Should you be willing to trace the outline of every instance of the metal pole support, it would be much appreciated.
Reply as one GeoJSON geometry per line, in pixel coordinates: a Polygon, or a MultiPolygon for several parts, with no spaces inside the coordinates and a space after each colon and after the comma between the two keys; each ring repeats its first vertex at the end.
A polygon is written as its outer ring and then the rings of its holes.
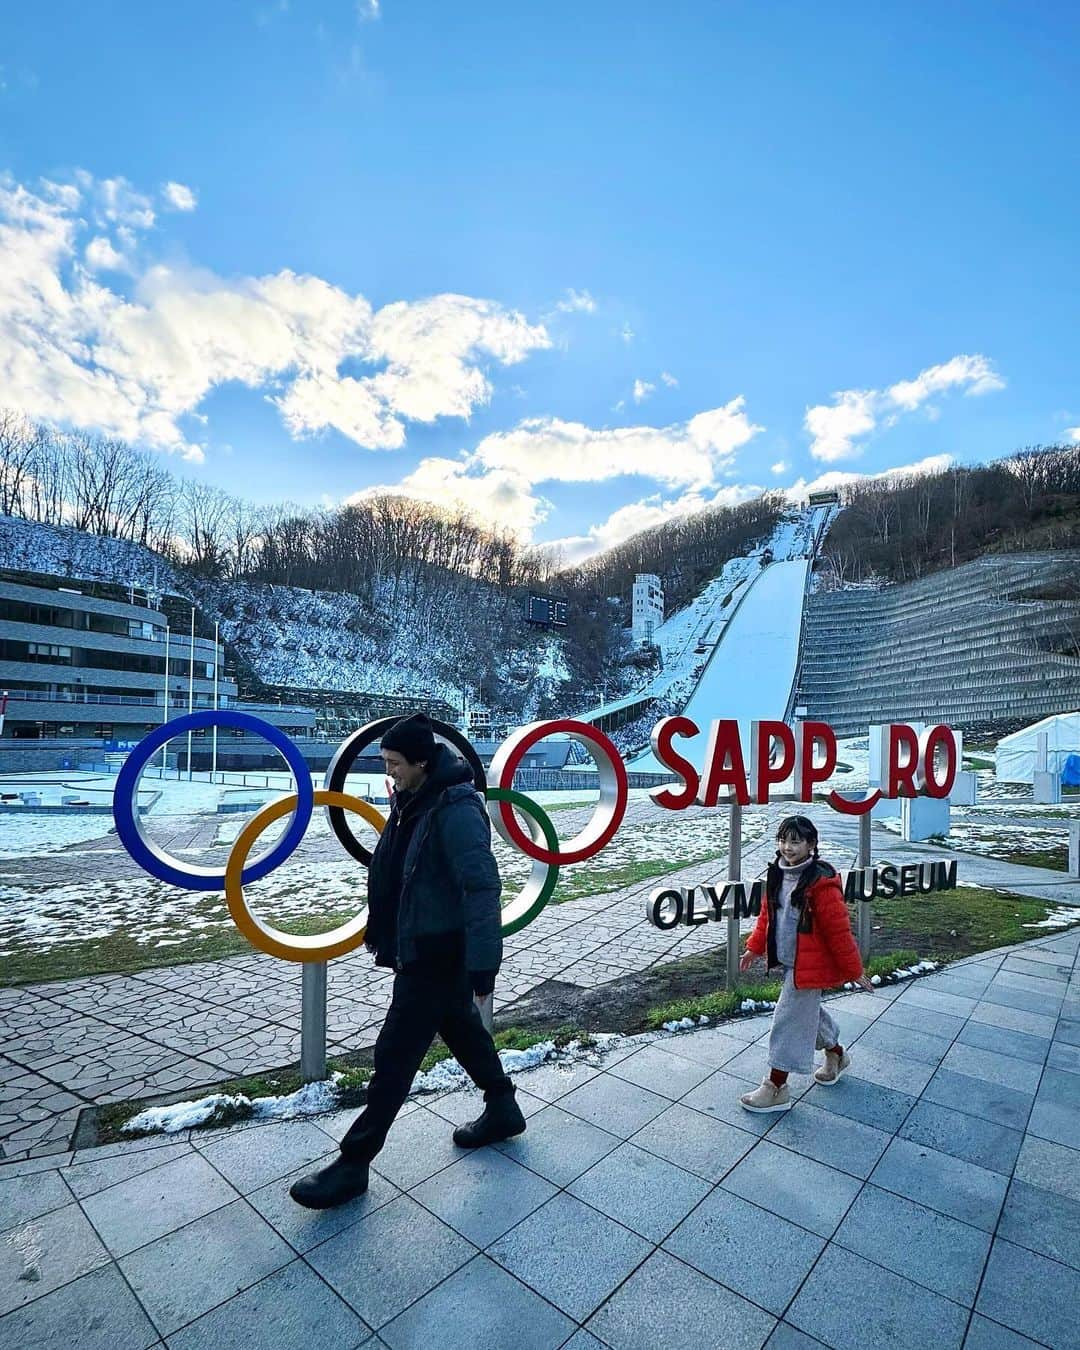
{"type": "MultiPolygon", "coordinates": [[[[743,807],[737,802],[733,801],[729,808],[729,842],[728,879],[732,881],[741,880],[742,828],[743,818],[743,807]]],[[[738,983],[740,952],[740,926],[738,917],[733,912],[727,919],[726,962],[727,966],[726,979],[728,990],[734,989],[738,983]]]]}
{"type": "MultiPolygon", "coordinates": [[[[872,907],[870,902],[859,900],[857,907],[856,923],[857,931],[857,941],[861,957],[864,962],[869,958],[872,936],[872,907]]],[[[871,814],[867,812],[858,819],[859,835],[857,865],[860,869],[868,868],[871,863],[871,814]]]]}
{"type": "Polygon", "coordinates": [[[303,962],[302,971],[301,1062],[301,1077],[305,1083],[325,1080],[327,1075],[326,1064],[327,991],[327,962],[303,962]]]}
{"type": "Polygon", "coordinates": [[[1080,878],[1080,822],[1072,821],[1069,825],[1068,866],[1068,874],[1073,878],[1080,878]]]}

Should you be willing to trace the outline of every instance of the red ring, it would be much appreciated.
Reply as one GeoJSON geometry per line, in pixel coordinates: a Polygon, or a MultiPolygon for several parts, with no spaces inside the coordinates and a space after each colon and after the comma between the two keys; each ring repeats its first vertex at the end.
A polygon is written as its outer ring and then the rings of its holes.
{"type": "Polygon", "coordinates": [[[584,739],[609,759],[616,781],[616,802],[607,825],[596,840],[572,852],[561,852],[540,847],[521,827],[510,804],[504,801],[498,805],[505,828],[518,848],[530,858],[551,865],[562,866],[586,860],[595,856],[611,841],[620,825],[627,809],[629,788],[626,768],[621,756],[612,741],[592,725],[571,718],[538,723],[527,728],[503,765],[497,785],[501,789],[512,787],[514,777],[523,757],[531,747],[551,734],[558,732],[568,732],[584,739]]]}

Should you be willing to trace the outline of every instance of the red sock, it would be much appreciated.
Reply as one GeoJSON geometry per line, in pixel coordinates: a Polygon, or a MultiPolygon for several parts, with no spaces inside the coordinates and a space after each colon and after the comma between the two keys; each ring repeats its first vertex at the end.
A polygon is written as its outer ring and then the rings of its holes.
{"type": "Polygon", "coordinates": [[[779,1087],[784,1086],[789,1076],[787,1071],[783,1071],[773,1068],[770,1072],[770,1080],[775,1086],[779,1087]]]}
{"type": "Polygon", "coordinates": [[[841,1044],[837,1043],[834,1047],[827,1048],[827,1053],[836,1055],[842,1058],[843,1056],[843,1048],[841,1044]]]}

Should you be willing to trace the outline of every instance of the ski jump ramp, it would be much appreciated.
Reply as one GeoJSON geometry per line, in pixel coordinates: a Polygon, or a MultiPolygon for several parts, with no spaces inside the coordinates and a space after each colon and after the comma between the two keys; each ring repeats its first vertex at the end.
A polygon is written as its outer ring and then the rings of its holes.
{"type": "MultiPolygon", "coordinates": [[[[755,720],[784,718],[797,669],[803,606],[811,559],[804,557],[770,564],[754,579],[724,631],[682,713],[697,723],[703,734],[699,738],[679,741],[679,753],[701,770],[708,739],[706,731],[712,719],[738,719],[744,744],[748,743],[749,724],[755,720]]],[[[648,750],[627,763],[627,770],[650,773],[670,773],[648,750]]]]}

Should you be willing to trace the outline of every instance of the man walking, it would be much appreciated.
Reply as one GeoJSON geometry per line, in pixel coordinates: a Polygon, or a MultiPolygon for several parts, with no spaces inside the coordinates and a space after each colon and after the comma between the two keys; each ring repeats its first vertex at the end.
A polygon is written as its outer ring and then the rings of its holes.
{"type": "Polygon", "coordinates": [[[502,955],[499,875],[491,849],[490,822],[468,766],[435,739],[429,717],[416,713],[395,723],[380,741],[381,756],[394,786],[389,819],[373,853],[368,876],[369,919],[365,944],[377,963],[396,970],[391,1004],[374,1049],[374,1071],[368,1085],[367,1104],[340,1143],[340,1156],[326,1167],[294,1183],[289,1192],[297,1203],[315,1209],[335,1207],[367,1190],[369,1164],[381,1148],[423,1058],[437,1033],[485,1096],[485,1109],[477,1119],[454,1130],[454,1142],[465,1149],[482,1146],[524,1132],[525,1121],[472,996],[491,994],[502,955]]]}

